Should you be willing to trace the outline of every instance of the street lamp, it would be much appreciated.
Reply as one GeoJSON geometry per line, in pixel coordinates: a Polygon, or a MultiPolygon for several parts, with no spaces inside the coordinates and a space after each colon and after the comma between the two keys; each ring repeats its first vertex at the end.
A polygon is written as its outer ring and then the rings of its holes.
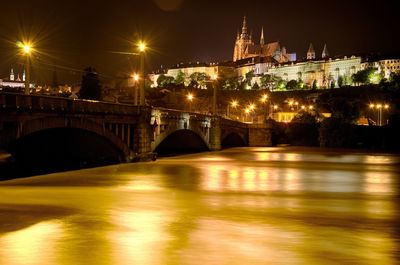
{"type": "Polygon", "coordinates": [[[216,83],[215,85],[217,78],[218,80],[218,76],[219,75],[215,74],[212,76],[213,84],[213,95],[212,114],[215,115],[216,115],[216,113],[217,107],[216,109],[217,101],[217,90],[216,83]]]}
{"type": "Polygon", "coordinates": [[[139,76],[136,72],[134,75],[133,73],[134,89],[134,105],[137,105],[138,103],[138,89],[137,84],[139,80],[139,76]]]}
{"type": "Polygon", "coordinates": [[[30,94],[30,55],[32,51],[32,47],[31,44],[27,43],[18,42],[17,46],[20,48],[21,48],[22,54],[25,55],[25,87],[24,92],[26,95],[30,94]]]}
{"type": "Polygon", "coordinates": [[[228,119],[230,116],[230,107],[234,108],[235,110],[236,108],[238,105],[238,104],[237,100],[232,100],[229,104],[228,102],[227,109],[227,115],[228,119]]]}
{"type": "Polygon", "coordinates": [[[382,118],[382,110],[387,110],[389,109],[389,105],[387,104],[379,104],[381,103],[373,104],[371,103],[369,106],[370,109],[376,109],[378,112],[378,125],[381,126],[383,125],[382,118]]]}
{"type": "Polygon", "coordinates": [[[145,52],[147,48],[146,43],[142,41],[140,41],[137,45],[140,56],[140,74],[141,78],[139,84],[140,82],[140,105],[145,105],[145,81],[144,66],[145,52]]]}
{"type": "Polygon", "coordinates": [[[187,99],[189,102],[189,112],[193,111],[192,110],[192,102],[194,98],[193,94],[192,93],[188,93],[190,94],[187,94],[187,99]]]}

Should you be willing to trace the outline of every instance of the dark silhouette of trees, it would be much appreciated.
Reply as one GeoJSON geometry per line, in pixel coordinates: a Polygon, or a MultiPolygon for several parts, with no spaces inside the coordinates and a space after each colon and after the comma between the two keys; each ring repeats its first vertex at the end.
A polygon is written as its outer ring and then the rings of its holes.
{"type": "Polygon", "coordinates": [[[84,71],[82,78],[81,88],[79,92],[79,98],[85,99],[96,100],[100,100],[101,98],[101,87],[98,74],[95,69],[91,67],[86,67],[84,71]]]}

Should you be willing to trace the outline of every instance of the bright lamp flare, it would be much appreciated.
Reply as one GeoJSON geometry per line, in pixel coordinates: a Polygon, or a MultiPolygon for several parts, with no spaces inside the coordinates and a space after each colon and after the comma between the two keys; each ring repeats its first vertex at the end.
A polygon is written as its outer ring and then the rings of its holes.
{"type": "Polygon", "coordinates": [[[145,43],[143,42],[139,42],[138,47],[138,48],[140,52],[144,52],[145,51],[147,47],[145,43]]]}
{"type": "Polygon", "coordinates": [[[138,74],[134,74],[133,77],[134,81],[138,81],[139,79],[139,75],[138,74]]]}
{"type": "Polygon", "coordinates": [[[26,43],[18,42],[17,45],[20,49],[21,47],[22,52],[25,54],[30,54],[32,50],[32,46],[28,43],[26,43]]]}

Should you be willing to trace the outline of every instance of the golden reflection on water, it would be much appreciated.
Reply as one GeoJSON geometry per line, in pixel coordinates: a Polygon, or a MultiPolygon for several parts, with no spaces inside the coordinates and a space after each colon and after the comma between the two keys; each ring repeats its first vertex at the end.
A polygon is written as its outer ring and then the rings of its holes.
{"type": "Polygon", "coordinates": [[[226,191],[257,192],[263,192],[283,190],[284,191],[297,191],[302,189],[301,183],[299,180],[300,176],[298,170],[289,168],[282,170],[282,174],[278,176],[276,172],[264,167],[238,167],[234,166],[230,167],[219,164],[213,164],[201,167],[201,189],[208,191],[217,191],[221,192],[226,191]]]}
{"type": "Polygon", "coordinates": [[[20,218],[24,208],[18,208],[19,203],[30,209],[29,205],[35,203],[39,209],[46,209],[50,205],[73,210],[62,215],[41,216],[39,210],[29,227],[21,225],[18,231],[0,233],[0,264],[20,265],[31,264],[187,264],[286,264],[305,265],[316,264],[337,265],[341,264],[362,265],[382,264],[393,265],[398,263],[399,235],[398,222],[399,216],[398,188],[399,174],[385,160],[353,155],[349,157],[327,157],[314,154],[269,153],[263,152],[236,152],[246,157],[256,157],[256,161],[222,157],[227,153],[196,155],[186,161],[184,157],[159,160],[153,164],[128,164],[109,167],[109,170],[93,169],[74,172],[73,185],[64,185],[72,182],[70,173],[55,174],[50,176],[0,183],[0,205],[1,209],[17,209],[15,215],[20,218]],[[286,161],[301,162],[304,157],[306,161],[320,160],[325,163],[323,167],[313,168],[313,163],[298,164],[293,162],[288,168],[286,161]],[[354,161],[369,161],[374,164],[382,164],[384,170],[376,171],[354,161]],[[266,162],[275,159],[274,166],[266,162]]]}
{"type": "Polygon", "coordinates": [[[53,221],[45,221],[21,230],[9,233],[1,237],[0,238],[0,264],[57,264],[57,257],[55,252],[58,246],[58,242],[64,238],[63,222],[53,221]]]}
{"type": "Polygon", "coordinates": [[[170,239],[164,226],[168,221],[168,217],[159,212],[148,210],[140,210],[130,211],[127,208],[126,211],[114,211],[110,213],[112,223],[116,225],[114,229],[107,234],[111,244],[115,264],[162,264],[164,258],[161,254],[170,239]]]}
{"type": "Polygon", "coordinates": [[[393,193],[395,192],[394,187],[394,185],[392,185],[392,177],[389,172],[365,172],[365,179],[364,184],[365,192],[370,193],[393,193]]]}

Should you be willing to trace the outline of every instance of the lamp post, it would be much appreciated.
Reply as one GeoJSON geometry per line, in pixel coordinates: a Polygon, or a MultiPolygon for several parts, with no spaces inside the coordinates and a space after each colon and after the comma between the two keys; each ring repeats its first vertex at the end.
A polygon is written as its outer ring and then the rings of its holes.
{"type": "MultiPolygon", "coordinates": [[[[265,104],[268,100],[268,96],[267,94],[263,94],[260,100],[262,104],[265,104]]],[[[265,110],[264,121],[265,123],[267,115],[269,115],[269,110],[266,106],[264,109],[265,110]]]]}
{"type": "Polygon", "coordinates": [[[145,105],[145,79],[144,68],[145,52],[147,48],[146,44],[142,41],[138,44],[139,55],[140,53],[140,75],[141,77],[139,82],[140,86],[140,104],[141,106],[145,105]]]}
{"type": "Polygon", "coordinates": [[[377,111],[377,115],[378,123],[377,121],[378,126],[383,126],[382,117],[382,110],[387,110],[389,109],[389,105],[387,104],[383,104],[377,103],[379,104],[371,104],[368,106],[372,109],[376,109],[377,111]]]}
{"type": "Polygon", "coordinates": [[[138,74],[134,74],[133,76],[134,86],[134,105],[138,105],[138,89],[137,84],[139,80],[139,76],[138,74]]]}
{"type": "Polygon", "coordinates": [[[192,110],[192,102],[194,98],[193,94],[191,93],[190,92],[187,96],[187,99],[189,103],[189,112],[193,111],[192,110]]]}
{"type": "Polygon", "coordinates": [[[217,109],[216,104],[217,106],[217,88],[216,83],[218,76],[219,75],[215,74],[212,77],[213,83],[212,81],[213,85],[213,91],[212,112],[213,115],[216,115],[217,109]]]}
{"type": "Polygon", "coordinates": [[[228,102],[227,109],[227,116],[229,119],[230,115],[230,107],[235,108],[235,110],[238,105],[238,102],[236,100],[232,100],[229,104],[228,102]]]}
{"type": "Polygon", "coordinates": [[[29,93],[30,95],[30,55],[32,51],[32,48],[30,44],[29,43],[25,43],[19,42],[18,45],[19,49],[20,47],[22,52],[25,56],[25,83],[24,94],[28,95],[29,93]]]}

